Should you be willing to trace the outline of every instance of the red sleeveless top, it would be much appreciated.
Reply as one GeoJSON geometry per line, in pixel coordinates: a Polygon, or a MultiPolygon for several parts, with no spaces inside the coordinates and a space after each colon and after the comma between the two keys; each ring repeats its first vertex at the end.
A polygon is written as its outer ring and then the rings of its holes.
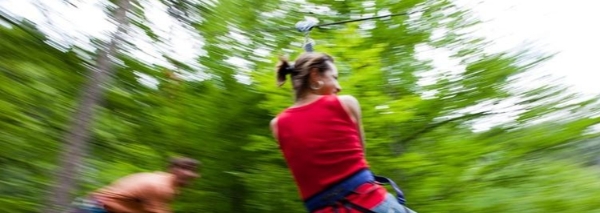
{"type": "MultiPolygon", "coordinates": [[[[302,198],[306,199],[350,176],[357,171],[368,167],[363,150],[358,126],[344,109],[337,96],[333,95],[326,95],[307,105],[287,109],[277,116],[277,136],[281,150],[299,189],[302,198]]],[[[348,197],[349,200],[366,208],[371,208],[385,199],[386,189],[376,184],[368,183],[358,188],[359,193],[348,197]]]]}

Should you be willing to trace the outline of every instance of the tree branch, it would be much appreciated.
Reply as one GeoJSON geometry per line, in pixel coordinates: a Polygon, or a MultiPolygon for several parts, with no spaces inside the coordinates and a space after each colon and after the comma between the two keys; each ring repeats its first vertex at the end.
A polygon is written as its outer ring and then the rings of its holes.
{"type": "Polygon", "coordinates": [[[434,130],[435,129],[445,124],[460,120],[486,116],[489,115],[498,114],[500,113],[494,113],[480,112],[482,113],[467,114],[459,117],[453,118],[438,122],[427,125],[423,128],[417,131],[405,138],[398,141],[398,143],[403,144],[410,142],[415,139],[422,135],[434,130]]]}

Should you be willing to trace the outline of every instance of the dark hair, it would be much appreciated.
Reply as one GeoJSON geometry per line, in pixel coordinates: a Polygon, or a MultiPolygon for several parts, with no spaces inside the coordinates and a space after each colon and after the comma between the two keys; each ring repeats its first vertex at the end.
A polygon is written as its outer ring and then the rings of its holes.
{"type": "Polygon", "coordinates": [[[282,86],[285,83],[288,73],[291,77],[292,85],[294,89],[296,94],[296,99],[300,96],[302,92],[308,88],[310,83],[309,80],[310,76],[310,72],[313,68],[317,68],[318,72],[322,73],[330,69],[330,66],[326,63],[329,62],[333,63],[334,59],[330,56],[324,53],[307,52],[309,53],[304,53],[297,58],[294,64],[292,64],[285,58],[281,57],[279,63],[276,68],[277,76],[277,80],[278,86],[282,86]]]}
{"type": "Polygon", "coordinates": [[[197,160],[185,157],[173,157],[175,158],[171,158],[169,162],[168,168],[178,168],[191,170],[195,170],[201,163],[198,161],[197,160]]]}

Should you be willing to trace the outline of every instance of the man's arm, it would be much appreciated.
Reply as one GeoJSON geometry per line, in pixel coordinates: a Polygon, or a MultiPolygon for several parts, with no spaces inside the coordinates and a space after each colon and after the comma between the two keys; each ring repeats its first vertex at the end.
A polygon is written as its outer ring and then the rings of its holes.
{"type": "Polygon", "coordinates": [[[172,213],[168,202],[157,200],[148,200],[148,202],[144,202],[144,207],[146,211],[146,212],[153,213],[172,213]]]}
{"type": "Polygon", "coordinates": [[[154,213],[172,213],[170,206],[170,203],[174,196],[174,191],[165,187],[155,186],[150,186],[145,190],[143,190],[142,198],[142,202],[145,212],[154,213]]]}

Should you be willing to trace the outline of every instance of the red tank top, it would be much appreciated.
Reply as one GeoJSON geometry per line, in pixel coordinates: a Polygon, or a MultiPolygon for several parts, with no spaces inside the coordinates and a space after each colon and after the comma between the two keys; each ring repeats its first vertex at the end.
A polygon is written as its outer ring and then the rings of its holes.
{"type": "MultiPolygon", "coordinates": [[[[277,116],[277,136],[281,150],[299,189],[302,198],[305,199],[346,178],[361,169],[368,168],[364,155],[358,127],[343,107],[336,95],[321,96],[318,100],[306,105],[287,109],[277,116]]],[[[381,186],[369,183],[358,188],[364,192],[359,196],[348,197],[350,201],[359,204],[367,208],[373,207],[385,198],[386,190],[381,186]]]]}

